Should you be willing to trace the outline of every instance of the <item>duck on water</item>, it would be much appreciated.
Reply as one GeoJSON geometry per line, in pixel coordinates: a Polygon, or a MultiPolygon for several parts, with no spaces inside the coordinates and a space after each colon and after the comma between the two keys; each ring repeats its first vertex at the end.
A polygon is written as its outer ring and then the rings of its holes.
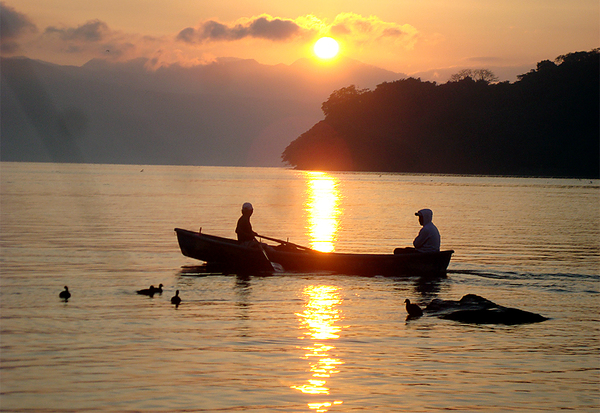
{"type": "Polygon", "coordinates": [[[409,299],[406,299],[404,303],[406,304],[406,310],[408,314],[409,317],[419,317],[423,315],[423,312],[421,308],[417,304],[411,303],[409,299]]]}
{"type": "Polygon", "coordinates": [[[63,299],[66,303],[71,296],[71,294],[69,291],[67,286],[65,286],[64,289],[64,291],[61,291],[59,294],[59,298],[63,299]]]}
{"type": "Polygon", "coordinates": [[[152,285],[147,289],[138,290],[137,293],[141,295],[144,295],[152,297],[155,294],[162,294],[163,290],[162,291],[163,284],[159,284],[158,288],[152,285]]]}
{"type": "Polygon", "coordinates": [[[176,290],[176,294],[171,299],[171,303],[175,305],[177,307],[179,306],[181,302],[181,298],[179,296],[179,290],[176,290]]]}

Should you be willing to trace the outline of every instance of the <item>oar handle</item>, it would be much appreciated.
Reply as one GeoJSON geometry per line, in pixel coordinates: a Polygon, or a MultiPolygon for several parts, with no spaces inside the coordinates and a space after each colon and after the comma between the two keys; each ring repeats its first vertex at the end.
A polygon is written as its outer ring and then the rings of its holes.
{"type": "Polygon", "coordinates": [[[268,240],[280,243],[280,244],[289,245],[302,249],[309,250],[313,250],[310,248],[306,247],[289,242],[274,238],[257,234],[256,236],[260,237],[258,238],[263,238],[268,240]]]}

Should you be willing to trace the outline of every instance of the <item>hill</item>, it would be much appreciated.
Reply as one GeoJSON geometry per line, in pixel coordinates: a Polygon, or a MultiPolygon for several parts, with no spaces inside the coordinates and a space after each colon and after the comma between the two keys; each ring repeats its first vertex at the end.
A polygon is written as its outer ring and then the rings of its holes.
{"type": "Polygon", "coordinates": [[[350,86],[334,91],[322,105],[325,118],[293,141],[281,155],[285,163],[300,169],[306,169],[502,175],[591,177],[598,178],[600,174],[599,97],[599,49],[588,52],[577,52],[558,57],[554,62],[546,60],[538,63],[537,68],[520,76],[516,83],[492,83],[466,78],[441,84],[412,78],[382,83],[372,90],[350,86]]]}

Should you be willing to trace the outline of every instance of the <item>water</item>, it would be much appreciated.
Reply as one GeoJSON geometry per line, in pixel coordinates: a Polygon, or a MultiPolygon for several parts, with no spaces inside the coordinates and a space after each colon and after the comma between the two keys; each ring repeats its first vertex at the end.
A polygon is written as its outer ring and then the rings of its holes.
{"type": "Polygon", "coordinates": [[[600,188],[598,180],[535,179],[386,174],[321,174],[270,168],[241,168],[1,163],[0,409],[7,412],[132,411],[176,412],[203,411],[305,412],[398,411],[423,412],[447,410],[479,412],[597,411],[600,407],[600,244],[600,188]],[[418,280],[321,274],[289,274],[243,277],[201,274],[192,267],[198,263],[180,254],[173,228],[180,227],[232,238],[242,202],[254,203],[253,227],[260,233],[325,250],[345,252],[391,252],[396,246],[409,246],[419,228],[414,212],[428,206],[442,235],[442,247],[455,250],[447,278],[429,284],[418,280]],[[407,321],[403,303],[405,297],[424,306],[434,298],[457,299],[470,292],[502,304],[550,316],[547,322],[519,326],[471,325],[428,317],[407,321]],[[163,282],[166,292],[153,298],[138,296],[135,290],[163,282]],[[168,300],[178,288],[184,302],[177,310],[168,300]],[[57,297],[66,284],[74,295],[66,304],[57,297]]]}

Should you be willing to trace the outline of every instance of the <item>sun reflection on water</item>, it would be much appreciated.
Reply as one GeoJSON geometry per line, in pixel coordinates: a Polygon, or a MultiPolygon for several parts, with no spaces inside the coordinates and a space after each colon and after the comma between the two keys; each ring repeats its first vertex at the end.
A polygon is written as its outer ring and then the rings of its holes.
{"type": "MultiPolygon", "coordinates": [[[[339,287],[327,285],[310,285],[305,288],[303,293],[307,300],[304,311],[297,314],[303,334],[300,338],[312,341],[309,345],[301,347],[305,352],[302,358],[308,360],[311,376],[304,384],[290,387],[305,394],[330,396],[330,389],[327,385],[327,380],[339,372],[339,367],[345,363],[334,354],[335,347],[332,340],[339,338],[343,327],[335,324],[343,320],[339,307],[342,302],[339,287]]],[[[310,409],[320,413],[327,412],[331,406],[342,404],[341,400],[307,403],[310,409]]]]}
{"type": "Polygon", "coordinates": [[[323,172],[317,172],[311,171],[306,173],[308,180],[308,185],[307,192],[308,198],[306,206],[308,217],[308,223],[311,240],[311,247],[317,250],[325,252],[330,252],[334,251],[335,247],[334,243],[339,224],[338,219],[340,213],[338,184],[338,180],[323,172]]]}

